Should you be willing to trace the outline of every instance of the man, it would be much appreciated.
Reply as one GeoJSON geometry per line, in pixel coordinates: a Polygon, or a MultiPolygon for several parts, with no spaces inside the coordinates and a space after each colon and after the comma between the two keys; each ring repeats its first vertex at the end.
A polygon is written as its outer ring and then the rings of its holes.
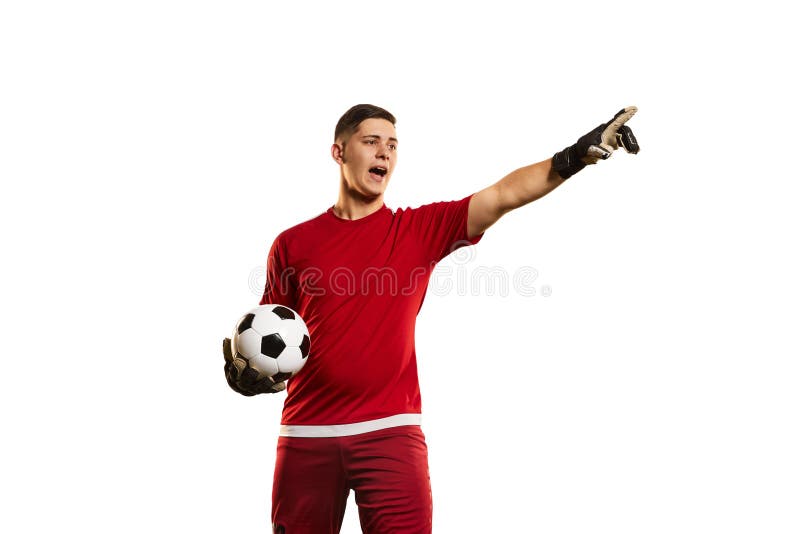
{"type": "MultiPolygon", "coordinates": [[[[312,342],[311,354],[304,369],[289,382],[283,413],[274,474],[272,519],[274,532],[319,534],[340,532],[348,493],[353,488],[364,533],[431,533],[432,504],[425,439],[420,427],[421,404],[414,345],[415,322],[434,265],[458,247],[477,243],[487,229],[506,213],[546,195],[586,165],[608,157],[619,145],[636,154],[639,146],[626,122],[637,109],[627,108],[549,159],[517,170],[491,186],[458,201],[433,203],[413,209],[389,210],[382,201],[397,161],[398,142],[393,114],[373,105],[357,105],[346,112],[337,124],[331,154],[341,171],[338,201],[323,214],[280,233],[269,252],[266,289],[260,303],[282,304],[296,310],[307,324],[312,342]]],[[[227,383],[244,396],[286,390],[286,383],[251,382],[237,371],[227,338],[223,345],[227,383]]]]}

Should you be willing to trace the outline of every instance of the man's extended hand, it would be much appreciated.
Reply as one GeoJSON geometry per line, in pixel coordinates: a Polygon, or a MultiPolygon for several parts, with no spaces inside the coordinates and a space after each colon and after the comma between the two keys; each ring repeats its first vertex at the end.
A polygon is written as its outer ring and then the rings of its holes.
{"type": "Polygon", "coordinates": [[[254,380],[247,374],[242,372],[245,370],[246,364],[243,360],[234,357],[231,350],[231,342],[230,338],[224,338],[223,343],[223,353],[225,361],[224,372],[229,386],[236,392],[246,396],[252,396],[263,393],[276,393],[285,390],[286,386],[285,381],[275,383],[269,377],[259,380],[254,380]]]}
{"type": "Polygon", "coordinates": [[[631,129],[624,124],[638,111],[634,105],[623,109],[619,112],[608,122],[602,124],[579,139],[577,143],[555,154],[552,161],[553,169],[564,179],[568,178],[582,169],[588,164],[593,164],[600,160],[609,158],[614,151],[621,146],[628,152],[635,154],[639,152],[639,145],[631,129]]]}

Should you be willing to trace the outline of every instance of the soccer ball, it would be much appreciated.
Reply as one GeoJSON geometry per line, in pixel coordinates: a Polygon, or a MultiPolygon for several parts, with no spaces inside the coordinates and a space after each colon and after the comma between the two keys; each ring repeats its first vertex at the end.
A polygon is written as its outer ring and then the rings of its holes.
{"type": "Polygon", "coordinates": [[[231,347],[235,365],[244,379],[250,382],[268,377],[275,382],[281,382],[295,375],[306,363],[310,348],[310,338],[307,327],[299,314],[284,305],[266,304],[250,310],[238,322],[233,333],[231,347]]]}

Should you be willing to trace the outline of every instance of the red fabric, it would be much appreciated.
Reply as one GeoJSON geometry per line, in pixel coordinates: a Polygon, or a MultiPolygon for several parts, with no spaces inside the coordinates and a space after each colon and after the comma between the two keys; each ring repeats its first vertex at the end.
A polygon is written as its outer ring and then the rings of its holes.
{"type": "Polygon", "coordinates": [[[334,534],[340,531],[349,490],[354,490],[363,533],[368,534],[426,534],[431,532],[432,516],[432,501],[425,440],[422,432],[418,426],[403,426],[345,437],[313,438],[279,437],[274,480],[272,520],[274,532],[290,534],[334,534]]]}
{"type": "Polygon", "coordinates": [[[283,304],[297,311],[308,325],[311,341],[311,351],[305,368],[289,381],[282,419],[283,425],[330,425],[360,422],[405,413],[422,413],[414,343],[415,320],[425,295],[430,275],[436,263],[458,247],[479,241],[480,237],[467,240],[467,215],[470,196],[458,201],[433,203],[413,209],[399,209],[394,213],[385,206],[366,217],[353,221],[338,218],[331,209],[317,217],[282,232],[272,245],[268,259],[267,282],[261,303],[283,304]]]}

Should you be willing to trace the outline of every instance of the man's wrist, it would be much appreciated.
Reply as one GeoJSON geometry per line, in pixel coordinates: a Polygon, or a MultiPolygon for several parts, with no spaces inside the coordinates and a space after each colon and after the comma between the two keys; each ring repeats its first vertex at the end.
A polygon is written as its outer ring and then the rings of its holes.
{"type": "Polygon", "coordinates": [[[575,144],[555,154],[552,158],[552,169],[560,175],[563,179],[567,179],[584,168],[586,165],[578,154],[578,146],[575,144]]]}

